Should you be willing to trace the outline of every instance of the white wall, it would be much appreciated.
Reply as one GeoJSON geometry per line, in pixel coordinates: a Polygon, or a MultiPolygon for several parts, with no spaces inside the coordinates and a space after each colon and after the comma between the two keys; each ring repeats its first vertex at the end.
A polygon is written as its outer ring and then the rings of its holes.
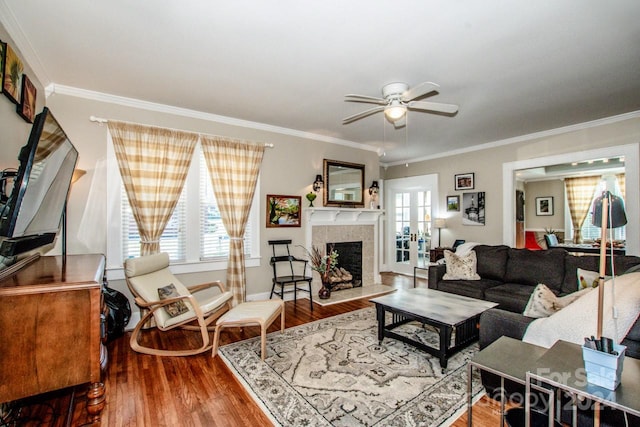
{"type": "MultiPolygon", "coordinates": [[[[371,181],[379,178],[378,155],[374,152],[287,135],[225,124],[168,113],[163,113],[70,95],[54,94],[48,98],[48,106],[53,112],[80,153],[78,167],[87,171],[86,175],[72,187],[69,203],[68,253],[106,252],[106,244],[86,244],[78,238],[78,228],[85,211],[91,207],[87,205],[91,186],[104,187],[105,182],[95,182],[96,164],[106,158],[107,138],[107,127],[90,121],[88,117],[92,115],[109,119],[126,121],[265,142],[274,144],[275,148],[266,150],[261,170],[260,207],[260,224],[261,258],[259,267],[247,268],[247,297],[268,293],[271,288],[271,269],[269,265],[270,248],[266,242],[270,239],[280,239],[291,238],[295,244],[304,245],[305,228],[266,229],[265,206],[264,201],[267,194],[302,195],[303,210],[309,204],[303,196],[309,191],[316,174],[322,174],[323,159],[327,158],[365,164],[365,182],[369,185],[371,181]]],[[[225,279],[225,270],[212,272],[184,274],[180,278],[187,284],[195,284],[205,281],[225,279]]],[[[95,214],[96,242],[100,242],[106,229],[106,211],[95,214]]],[[[110,280],[111,286],[128,294],[124,280],[110,280]]],[[[107,265],[118,268],[122,265],[122,260],[109,260],[107,265]]],[[[366,204],[369,197],[366,193],[366,204]]]]}
{"type": "MultiPolygon", "coordinates": [[[[515,204],[507,216],[503,213],[507,210],[503,203],[503,165],[518,162],[525,164],[530,160],[553,156],[580,154],[590,150],[640,143],[640,118],[638,114],[630,114],[615,120],[604,120],[600,122],[576,126],[563,130],[549,131],[540,136],[510,144],[488,144],[485,149],[443,156],[411,164],[407,168],[403,165],[391,166],[383,170],[385,179],[397,178],[435,173],[439,174],[439,206],[445,206],[446,195],[462,195],[463,191],[454,191],[454,174],[475,172],[475,191],[486,191],[486,223],[484,227],[462,225],[460,213],[448,213],[447,232],[458,238],[490,244],[499,244],[514,238],[512,233],[505,237],[503,227],[507,221],[515,227],[512,214],[515,210],[515,204]]],[[[632,207],[632,212],[638,212],[638,192],[627,191],[627,205],[632,207]]],[[[630,242],[635,248],[628,253],[639,256],[638,242],[630,242]]],[[[637,189],[640,184],[636,178],[631,184],[637,189]]],[[[632,220],[637,231],[638,218],[636,215],[632,220]]],[[[449,245],[453,243],[452,239],[443,241],[442,245],[449,245]]],[[[637,170],[638,165],[626,165],[637,170]]]]}
{"type": "MultiPolygon", "coordinates": [[[[16,104],[9,100],[4,94],[0,94],[0,170],[7,168],[16,168],[20,165],[17,159],[20,148],[26,144],[32,125],[26,121],[16,113],[16,104]]],[[[24,58],[0,22],[0,40],[10,45],[17,54],[19,58],[23,60],[24,68],[24,74],[27,74],[37,90],[36,104],[36,112],[40,112],[45,104],[44,88],[30,68],[28,64],[24,62],[24,58]]]]}
{"type": "Polygon", "coordinates": [[[564,193],[564,181],[561,179],[552,179],[554,180],[536,181],[526,183],[524,187],[525,191],[525,230],[531,230],[538,231],[546,229],[553,229],[557,231],[564,231],[564,210],[565,206],[564,193]],[[536,198],[541,197],[553,197],[553,215],[545,216],[540,216],[536,215],[536,198]]]}

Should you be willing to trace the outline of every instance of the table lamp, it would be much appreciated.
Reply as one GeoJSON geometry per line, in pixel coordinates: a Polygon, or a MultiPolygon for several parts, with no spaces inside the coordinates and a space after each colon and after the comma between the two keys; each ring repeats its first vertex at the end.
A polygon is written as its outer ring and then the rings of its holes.
{"type": "Polygon", "coordinates": [[[446,228],[446,219],[444,218],[436,218],[434,221],[434,225],[438,230],[438,247],[440,247],[441,239],[440,240],[441,234],[441,230],[442,228],[446,228]]]}

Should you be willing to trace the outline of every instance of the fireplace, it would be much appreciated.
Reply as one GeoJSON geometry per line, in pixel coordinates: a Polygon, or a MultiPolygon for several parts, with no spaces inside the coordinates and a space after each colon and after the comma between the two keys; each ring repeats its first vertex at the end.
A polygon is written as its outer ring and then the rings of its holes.
{"type": "Polygon", "coordinates": [[[362,286],[362,265],[363,241],[353,241],[351,242],[340,242],[326,243],[326,247],[327,253],[333,248],[338,254],[337,272],[331,276],[331,291],[354,288],[362,286]]]}
{"type": "MultiPolygon", "coordinates": [[[[384,211],[377,209],[362,209],[322,207],[320,208],[308,208],[304,210],[306,242],[306,248],[317,247],[326,251],[328,248],[327,244],[333,242],[334,248],[341,254],[338,259],[344,263],[348,255],[343,255],[336,245],[344,243],[361,242],[361,248],[359,252],[360,261],[356,267],[351,267],[347,269],[353,269],[357,276],[359,289],[367,288],[381,283],[381,279],[379,271],[379,247],[378,230],[381,225],[379,219],[384,211]]],[[[313,286],[316,291],[322,286],[319,276],[314,274],[313,286]]]]}

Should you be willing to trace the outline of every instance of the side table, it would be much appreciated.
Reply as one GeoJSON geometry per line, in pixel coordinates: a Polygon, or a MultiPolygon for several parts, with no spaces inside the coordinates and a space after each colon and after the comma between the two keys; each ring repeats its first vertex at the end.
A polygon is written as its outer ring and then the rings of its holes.
{"type": "Polygon", "coordinates": [[[430,250],[429,254],[429,258],[430,262],[435,262],[442,258],[444,258],[444,252],[445,250],[454,251],[452,248],[448,247],[437,247],[439,248],[434,248],[430,250]]]}
{"type": "Polygon", "coordinates": [[[503,336],[478,353],[468,362],[467,369],[468,380],[467,384],[468,426],[472,427],[472,371],[474,366],[480,371],[486,371],[498,375],[501,381],[500,388],[501,426],[504,426],[504,380],[508,379],[525,386],[527,372],[534,369],[539,358],[544,355],[547,349],[508,337],[503,336]]]}
{"type": "Polygon", "coordinates": [[[421,270],[426,271],[428,272],[429,268],[434,265],[438,265],[435,263],[429,263],[428,265],[424,267],[414,266],[413,275],[413,287],[416,288],[417,280],[417,270],[421,270]]]}
{"type": "MultiPolygon", "coordinates": [[[[564,391],[574,396],[589,399],[600,404],[606,405],[636,416],[640,416],[640,360],[629,357],[625,358],[621,381],[620,385],[614,390],[610,390],[588,383],[582,357],[582,350],[580,345],[563,341],[558,341],[536,362],[538,368],[532,369],[526,375],[526,385],[525,413],[528,414],[530,410],[530,404],[529,399],[530,389],[535,383],[546,384],[564,391]]],[[[577,421],[577,411],[574,405],[573,410],[573,426],[577,421]]]]}

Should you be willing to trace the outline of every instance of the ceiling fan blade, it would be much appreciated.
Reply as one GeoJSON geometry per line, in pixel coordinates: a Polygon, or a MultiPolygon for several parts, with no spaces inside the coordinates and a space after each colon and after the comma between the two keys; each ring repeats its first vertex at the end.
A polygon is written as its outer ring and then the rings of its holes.
{"type": "Polygon", "coordinates": [[[438,84],[431,82],[424,82],[410,89],[403,93],[401,98],[403,102],[407,102],[421,97],[427,94],[436,90],[440,87],[438,84]]]}
{"type": "Polygon", "coordinates": [[[363,95],[351,94],[347,94],[345,97],[345,101],[350,102],[358,102],[373,103],[385,105],[389,102],[387,100],[377,97],[363,95]]]}
{"type": "Polygon", "coordinates": [[[373,114],[377,112],[384,111],[385,106],[378,106],[351,116],[347,117],[343,119],[343,124],[347,124],[360,119],[369,115],[373,114]]]}
{"type": "Polygon", "coordinates": [[[420,101],[412,101],[407,104],[408,108],[416,110],[432,111],[436,112],[440,112],[444,113],[453,114],[457,112],[459,107],[457,105],[440,103],[420,101]]]}

